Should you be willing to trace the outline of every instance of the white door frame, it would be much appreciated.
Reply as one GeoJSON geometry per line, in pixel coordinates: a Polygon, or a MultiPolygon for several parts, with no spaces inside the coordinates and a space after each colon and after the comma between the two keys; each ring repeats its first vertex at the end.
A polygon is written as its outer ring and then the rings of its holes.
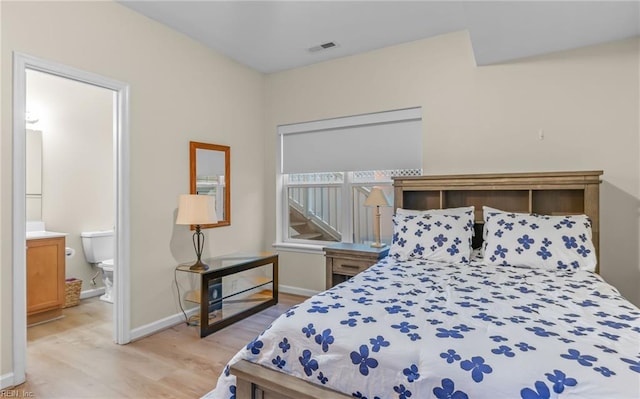
{"type": "Polygon", "coordinates": [[[115,232],[116,248],[115,259],[118,270],[114,275],[113,287],[115,299],[113,309],[113,339],[116,344],[125,344],[130,342],[130,265],[129,160],[129,85],[115,80],[60,64],[41,59],[23,53],[13,52],[13,213],[12,229],[13,315],[13,385],[18,385],[25,381],[27,336],[26,331],[26,157],[26,69],[34,70],[112,90],[114,94],[114,133],[115,219],[115,232]]]}

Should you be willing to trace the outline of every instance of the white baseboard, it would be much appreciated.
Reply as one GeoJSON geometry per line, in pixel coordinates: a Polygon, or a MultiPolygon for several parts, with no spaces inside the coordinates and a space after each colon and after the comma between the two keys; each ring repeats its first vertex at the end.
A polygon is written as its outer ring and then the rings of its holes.
{"type": "MultiPolygon", "coordinates": [[[[181,312],[175,314],[140,327],[134,329],[130,331],[130,337],[131,341],[137,340],[181,323],[185,322],[184,314],[181,312]]],[[[198,306],[185,311],[187,315],[187,318],[199,312],[198,306]]]]}
{"type": "Polygon", "coordinates": [[[84,299],[97,296],[103,295],[105,292],[105,287],[100,287],[102,288],[98,288],[86,290],[81,291],[80,298],[80,299],[84,299]]]}
{"type": "Polygon", "coordinates": [[[311,290],[292,286],[280,285],[279,286],[279,291],[285,293],[303,296],[310,297],[322,291],[319,291],[311,290]]]}
{"type": "Polygon", "coordinates": [[[12,373],[6,373],[8,374],[0,375],[0,389],[4,389],[15,385],[14,380],[14,374],[12,373]]]}

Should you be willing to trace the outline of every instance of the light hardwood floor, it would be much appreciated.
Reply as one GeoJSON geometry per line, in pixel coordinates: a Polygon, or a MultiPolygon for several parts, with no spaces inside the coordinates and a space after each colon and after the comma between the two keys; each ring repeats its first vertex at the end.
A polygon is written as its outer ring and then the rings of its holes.
{"type": "Polygon", "coordinates": [[[27,373],[27,382],[13,389],[14,397],[53,398],[105,398],[198,398],[214,388],[218,377],[225,365],[236,352],[263,330],[278,316],[292,306],[307,298],[280,293],[279,304],[234,324],[203,339],[199,339],[199,329],[181,324],[126,345],[117,345],[112,342],[111,306],[94,298],[82,300],[80,306],[64,309],[65,317],[60,320],[28,328],[27,373]]]}

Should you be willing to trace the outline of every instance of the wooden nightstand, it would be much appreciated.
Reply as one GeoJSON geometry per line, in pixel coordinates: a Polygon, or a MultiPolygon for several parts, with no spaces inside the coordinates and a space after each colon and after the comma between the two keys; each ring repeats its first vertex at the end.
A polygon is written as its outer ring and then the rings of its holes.
{"type": "Polygon", "coordinates": [[[336,243],[328,246],[324,248],[326,263],[326,287],[328,289],[354,276],[377,262],[381,259],[387,256],[389,249],[388,245],[382,248],[376,248],[363,244],[336,243]]]}

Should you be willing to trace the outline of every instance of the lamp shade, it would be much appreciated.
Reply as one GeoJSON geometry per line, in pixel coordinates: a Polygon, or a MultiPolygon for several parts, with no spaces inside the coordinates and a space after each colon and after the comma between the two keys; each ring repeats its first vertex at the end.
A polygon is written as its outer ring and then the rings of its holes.
{"type": "Polygon", "coordinates": [[[183,225],[201,225],[217,223],[218,222],[215,208],[215,197],[207,195],[184,194],[179,196],[178,216],[177,214],[176,224],[183,225]]]}
{"type": "Polygon", "coordinates": [[[383,191],[378,187],[373,187],[370,193],[364,202],[364,206],[391,206],[387,199],[383,191]]]}

